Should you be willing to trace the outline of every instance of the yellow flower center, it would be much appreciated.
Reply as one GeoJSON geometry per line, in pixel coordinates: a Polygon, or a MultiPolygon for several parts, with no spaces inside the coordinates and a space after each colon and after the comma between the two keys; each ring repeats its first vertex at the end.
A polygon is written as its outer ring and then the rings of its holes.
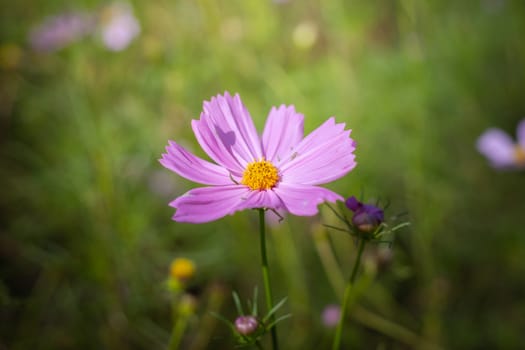
{"type": "Polygon", "coordinates": [[[515,163],[519,166],[525,166],[525,149],[523,148],[519,145],[518,145],[515,147],[514,154],[515,163]]]}
{"type": "Polygon", "coordinates": [[[273,188],[279,180],[278,170],[271,162],[267,161],[263,159],[248,164],[243,174],[241,181],[241,183],[247,186],[252,190],[267,190],[273,188]]]}

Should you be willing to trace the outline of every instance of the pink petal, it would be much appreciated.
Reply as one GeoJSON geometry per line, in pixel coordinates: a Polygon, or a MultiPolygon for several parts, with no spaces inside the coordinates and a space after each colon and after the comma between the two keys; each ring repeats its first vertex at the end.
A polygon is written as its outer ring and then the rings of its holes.
{"type": "Polygon", "coordinates": [[[290,159],[280,167],[281,173],[281,181],[284,183],[291,183],[311,185],[316,185],[326,183],[337,179],[345,175],[356,166],[355,157],[353,153],[355,149],[355,142],[349,136],[350,130],[344,131],[344,124],[335,124],[334,119],[330,119],[309,135],[297,146],[294,152],[294,157],[290,159]]]}
{"type": "Polygon", "coordinates": [[[283,205],[279,197],[271,190],[267,190],[265,191],[250,191],[250,192],[246,199],[242,202],[241,207],[244,209],[249,209],[264,208],[273,209],[277,210],[283,208],[283,205]]]}
{"type": "Polygon", "coordinates": [[[309,149],[332,138],[337,136],[344,131],[345,123],[335,124],[335,120],[332,116],[320,126],[308,135],[295,147],[293,152],[290,158],[281,160],[281,164],[284,164],[294,158],[298,155],[303,153],[309,149]]]}
{"type": "Polygon", "coordinates": [[[200,145],[210,158],[220,165],[224,167],[237,176],[241,176],[246,166],[243,161],[242,164],[232,151],[231,147],[225,146],[234,138],[233,134],[228,134],[218,133],[211,130],[206,120],[192,120],[192,128],[197,139],[200,145]]]}
{"type": "Polygon", "coordinates": [[[317,206],[326,201],[334,202],[337,200],[344,200],[341,196],[325,188],[315,186],[280,183],[277,187],[273,189],[274,191],[279,197],[283,203],[286,210],[295,215],[302,216],[312,216],[318,213],[317,206]]]}
{"type": "Polygon", "coordinates": [[[249,190],[247,187],[238,185],[228,185],[224,186],[205,187],[192,189],[182,196],[170,203],[171,206],[177,209],[175,214],[173,220],[180,222],[202,223],[212,221],[234,213],[235,211],[240,210],[239,206],[243,202],[243,198],[247,198],[249,190]]]}
{"type": "Polygon", "coordinates": [[[476,144],[478,151],[488,158],[488,159],[494,167],[503,167],[512,166],[514,162],[514,148],[515,146],[513,141],[508,134],[499,129],[491,128],[484,132],[478,139],[476,144]]]}
{"type": "Polygon", "coordinates": [[[296,112],[294,106],[288,106],[282,105],[278,108],[272,108],[268,116],[262,137],[262,143],[266,159],[272,162],[276,162],[292,154],[293,148],[300,142],[303,137],[304,121],[304,116],[296,112]]]}
{"type": "Polygon", "coordinates": [[[205,101],[203,105],[203,112],[199,121],[195,121],[196,126],[194,130],[201,146],[219,163],[224,166],[229,168],[238,162],[243,171],[247,163],[262,158],[261,142],[249,113],[243,104],[238,94],[232,97],[227,91],[223,96],[219,95],[212,98],[210,102],[205,101]],[[221,164],[225,161],[227,164],[221,164]]]}
{"type": "Polygon", "coordinates": [[[226,169],[204,160],[194,155],[173,141],[169,141],[169,144],[166,148],[167,153],[162,154],[162,159],[160,159],[160,163],[165,167],[173,171],[186,179],[199,183],[207,185],[227,185],[232,183],[229,173],[226,169]]]}
{"type": "Polygon", "coordinates": [[[525,119],[524,119],[518,124],[517,131],[517,139],[520,146],[525,149],[525,119]]]}

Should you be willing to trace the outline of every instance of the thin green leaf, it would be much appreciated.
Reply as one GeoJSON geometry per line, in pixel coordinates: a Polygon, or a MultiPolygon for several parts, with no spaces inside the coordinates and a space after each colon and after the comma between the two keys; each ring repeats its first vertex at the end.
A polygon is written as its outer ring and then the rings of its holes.
{"type": "Polygon", "coordinates": [[[258,287],[256,286],[255,285],[253,299],[252,312],[252,316],[255,316],[256,318],[258,311],[257,303],[258,297],[258,287]]]}
{"type": "Polygon", "coordinates": [[[288,314],[281,316],[278,318],[273,322],[266,327],[269,329],[270,329],[274,326],[279,322],[289,318],[292,317],[292,314],[288,314]]]}
{"type": "Polygon", "coordinates": [[[326,224],[323,224],[324,227],[325,225],[325,227],[340,231],[348,233],[352,233],[348,231],[348,230],[337,227],[330,225],[326,224]]]}
{"type": "Polygon", "coordinates": [[[387,230],[387,225],[383,223],[381,223],[381,224],[377,226],[372,235],[375,237],[379,237],[379,235],[384,235],[387,230]],[[382,232],[380,231],[384,229],[386,230],[382,232]]]}
{"type": "Polygon", "coordinates": [[[405,223],[401,223],[392,228],[391,231],[394,232],[404,227],[410,226],[410,223],[408,222],[403,222],[405,223]]]}
{"type": "Polygon", "coordinates": [[[240,299],[238,295],[234,290],[232,293],[232,297],[233,297],[236,308],[239,315],[245,315],[244,311],[243,310],[242,305],[240,301],[240,299]]]}
{"type": "Polygon", "coordinates": [[[346,217],[342,216],[334,209],[327,203],[324,204],[337,216],[335,217],[337,217],[341,220],[345,222],[347,222],[347,221],[346,217]]]}
{"type": "Polygon", "coordinates": [[[225,323],[231,328],[233,332],[236,332],[235,326],[227,319],[221,315],[215,312],[211,311],[208,313],[214,317],[221,321],[225,323]]]}
{"type": "Polygon", "coordinates": [[[266,323],[266,322],[279,308],[283,306],[287,299],[286,297],[285,297],[271,309],[263,319],[263,322],[266,323]]]}

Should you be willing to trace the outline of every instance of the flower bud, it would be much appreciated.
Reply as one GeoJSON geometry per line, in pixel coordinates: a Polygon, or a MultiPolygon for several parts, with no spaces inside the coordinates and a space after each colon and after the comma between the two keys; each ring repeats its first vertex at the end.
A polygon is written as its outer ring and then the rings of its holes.
{"type": "Polygon", "coordinates": [[[374,232],[377,228],[384,220],[384,214],[383,210],[373,205],[365,204],[359,202],[354,196],[348,198],[345,203],[348,208],[354,212],[352,222],[359,230],[363,232],[370,233],[374,232]]]}
{"type": "Polygon", "coordinates": [[[256,318],[252,316],[239,316],[235,321],[235,327],[238,333],[242,334],[243,335],[247,335],[251,334],[257,330],[258,326],[258,322],[256,318]]]}

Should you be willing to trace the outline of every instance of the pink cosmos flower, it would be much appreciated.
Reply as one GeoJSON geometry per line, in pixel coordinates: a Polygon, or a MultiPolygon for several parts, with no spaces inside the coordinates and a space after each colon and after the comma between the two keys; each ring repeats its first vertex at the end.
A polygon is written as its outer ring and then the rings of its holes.
{"type": "Polygon", "coordinates": [[[35,51],[46,52],[52,52],[63,48],[79,40],[87,35],[93,30],[95,23],[94,17],[90,14],[86,12],[71,12],[47,18],[44,22],[32,30],[29,37],[30,45],[35,51]]]}
{"type": "Polygon", "coordinates": [[[307,136],[303,136],[303,115],[296,112],[293,106],[274,107],[270,110],[263,133],[259,137],[249,113],[238,95],[232,96],[227,92],[204,102],[200,120],[192,120],[192,128],[201,147],[215,163],[209,162],[194,155],[175,142],[170,141],[160,161],[163,166],[192,181],[209,186],[192,189],[169,204],[176,209],[173,219],[179,222],[201,223],[215,220],[243,209],[262,208],[281,210],[300,216],[311,216],[318,212],[317,206],[324,201],[344,200],[341,196],[317,185],[328,183],[345,175],[356,166],[354,151],[356,143],[349,137],[351,130],[345,130],[345,123],[336,124],[333,116],[307,136]]]}
{"type": "Polygon", "coordinates": [[[517,130],[517,143],[515,143],[509,135],[500,129],[495,128],[491,128],[485,131],[478,139],[476,144],[478,151],[487,157],[493,167],[498,168],[525,168],[525,119],[519,123],[517,130]]]}
{"type": "Polygon", "coordinates": [[[112,51],[121,51],[128,47],[135,37],[139,35],[141,30],[140,25],[137,19],[134,15],[132,7],[126,3],[117,2],[107,7],[102,14],[101,33],[102,41],[107,48],[112,51]]]}

